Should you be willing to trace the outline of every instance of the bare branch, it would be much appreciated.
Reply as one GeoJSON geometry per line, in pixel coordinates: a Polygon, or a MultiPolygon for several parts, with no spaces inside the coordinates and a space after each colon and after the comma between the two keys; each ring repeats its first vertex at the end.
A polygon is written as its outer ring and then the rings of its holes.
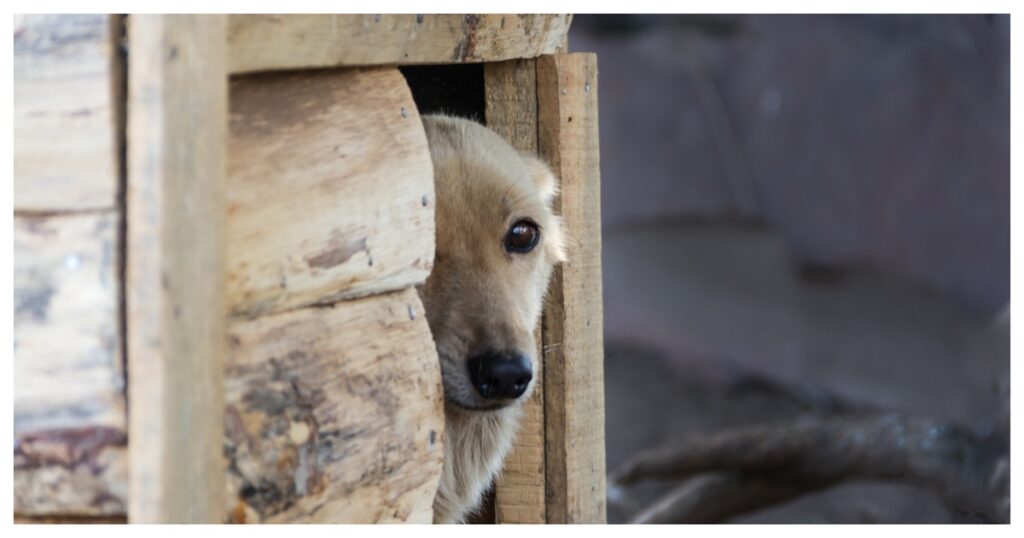
{"type": "MultiPolygon", "coordinates": [[[[899,480],[932,488],[955,510],[986,520],[1005,521],[1009,513],[1002,508],[1009,493],[994,490],[991,485],[996,459],[977,438],[949,424],[888,414],[880,415],[801,419],[793,423],[740,428],[694,439],[677,446],[639,454],[610,478],[621,486],[645,479],[680,480],[704,473],[723,472],[724,476],[682,485],[642,516],[650,520],[672,511],[684,514],[694,513],[686,504],[734,504],[733,513],[776,502],[851,479],[899,480]],[[698,493],[705,498],[694,498],[698,493]]],[[[728,515],[727,505],[718,510],[728,515]]]]}

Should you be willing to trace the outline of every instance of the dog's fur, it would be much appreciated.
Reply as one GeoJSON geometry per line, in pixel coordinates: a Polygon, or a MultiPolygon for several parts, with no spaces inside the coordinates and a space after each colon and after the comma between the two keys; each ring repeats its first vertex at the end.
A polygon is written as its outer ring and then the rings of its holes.
{"type": "Polygon", "coordinates": [[[444,471],[434,505],[434,522],[458,523],[474,510],[500,468],[515,435],[522,403],[534,389],[532,381],[523,396],[495,410],[478,394],[470,381],[466,359],[487,349],[515,350],[529,357],[536,378],[538,350],[534,335],[553,266],[564,259],[560,218],[553,214],[551,205],[557,191],[557,183],[549,168],[535,157],[517,151],[497,134],[470,120],[441,116],[425,116],[423,120],[434,168],[436,201],[436,259],[431,275],[419,289],[441,364],[445,401],[444,471]],[[506,252],[504,236],[512,224],[527,217],[540,228],[539,244],[529,253],[506,252]]]}

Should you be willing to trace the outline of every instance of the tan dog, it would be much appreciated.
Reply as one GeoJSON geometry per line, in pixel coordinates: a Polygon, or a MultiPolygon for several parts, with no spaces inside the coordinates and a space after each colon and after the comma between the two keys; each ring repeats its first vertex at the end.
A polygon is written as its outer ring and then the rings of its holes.
{"type": "Polygon", "coordinates": [[[553,266],[563,260],[561,220],[552,213],[551,204],[557,190],[556,180],[547,166],[535,157],[518,152],[498,135],[473,121],[442,116],[423,117],[434,168],[436,200],[436,259],[431,275],[419,290],[441,363],[445,402],[446,427],[444,470],[434,505],[435,523],[459,523],[475,509],[499,470],[516,432],[522,402],[530,395],[538,348],[534,337],[553,266]]]}

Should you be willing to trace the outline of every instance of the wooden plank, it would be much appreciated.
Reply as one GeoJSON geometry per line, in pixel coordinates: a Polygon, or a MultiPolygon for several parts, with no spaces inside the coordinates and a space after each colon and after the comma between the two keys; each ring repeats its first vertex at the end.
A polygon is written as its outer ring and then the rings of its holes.
{"type": "Polygon", "coordinates": [[[14,207],[16,211],[47,211],[113,209],[116,205],[118,182],[118,159],[115,123],[115,32],[117,18],[106,15],[14,15],[14,207]]]}
{"type": "Polygon", "coordinates": [[[226,23],[225,16],[142,15],[129,17],[129,103],[127,213],[127,321],[128,329],[130,498],[128,515],[131,522],[219,522],[224,520],[223,419],[223,366],[224,338],[222,218],[227,126],[226,23]]]}
{"type": "Polygon", "coordinates": [[[549,523],[605,523],[606,517],[601,270],[599,157],[597,103],[597,68],[595,54],[576,54],[542,56],[537,61],[537,81],[540,153],[561,179],[561,197],[556,203],[563,217],[566,233],[567,260],[556,271],[544,313],[545,389],[547,519],[549,523]]]}
{"type": "Polygon", "coordinates": [[[424,282],[432,266],[434,218],[432,166],[424,131],[405,80],[396,68],[373,68],[240,77],[232,82],[226,234],[226,289],[229,312],[236,316],[250,316],[313,304],[396,290],[424,282]]]}
{"type": "Polygon", "coordinates": [[[14,510],[22,515],[114,515],[124,513],[127,497],[126,417],[119,327],[117,270],[120,256],[117,249],[117,212],[107,212],[41,217],[14,216],[14,442],[14,510]]]}
{"type": "Polygon", "coordinates": [[[226,368],[227,431],[224,451],[228,459],[230,522],[374,523],[397,522],[431,523],[434,498],[443,464],[442,433],[444,424],[439,362],[419,298],[412,288],[395,293],[339,303],[332,307],[308,308],[229,323],[229,350],[226,368]]]}
{"type": "Polygon", "coordinates": [[[229,41],[230,69],[232,73],[275,70],[343,66],[483,62],[534,57],[561,51],[572,19],[571,15],[454,15],[403,15],[395,14],[373,15],[318,15],[231,15],[230,20],[229,41]]]}
{"type": "Polygon", "coordinates": [[[91,524],[124,524],[128,522],[124,516],[68,516],[64,515],[46,516],[27,516],[16,513],[14,514],[14,525],[35,525],[44,524],[48,525],[57,524],[72,524],[76,525],[91,524]]]}
{"type": "MultiPolygon", "coordinates": [[[[536,385],[529,400],[523,404],[523,413],[515,442],[495,483],[494,510],[496,523],[527,523],[540,524],[546,521],[545,498],[543,357],[538,353],[537,367],[534,381],[536,385]]],[[[532,154],[537,154],[537,105],[535,60],[526,59],[485,64],[485,113],[487,126],[501,135],[519,150],[532,154]]],[[[538,343],[541,329],[538,327],[538,343]]]]}

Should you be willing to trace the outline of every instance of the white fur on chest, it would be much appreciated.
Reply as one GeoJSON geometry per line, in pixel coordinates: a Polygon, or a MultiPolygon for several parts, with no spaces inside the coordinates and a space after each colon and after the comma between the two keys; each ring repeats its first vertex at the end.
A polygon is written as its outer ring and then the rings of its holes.
{"type": "Polygon", "coordinates": [[[481,498],[500,471],[505,457],[510,449],[517,430],[522,407],[518,404],[498,411],[480,413],[461,410],[445,405],[446,424],[444,444],[445,462],[438,492],[434,504],[434,523],[460,523],[479,506],[481,498]]]}

